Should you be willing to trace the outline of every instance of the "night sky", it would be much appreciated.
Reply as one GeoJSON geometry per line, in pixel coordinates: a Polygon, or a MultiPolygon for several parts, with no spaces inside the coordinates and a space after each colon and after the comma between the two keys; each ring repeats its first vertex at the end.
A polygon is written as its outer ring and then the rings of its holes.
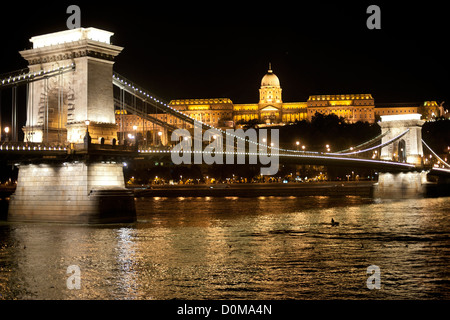
{"type": "MultiPolygon", "coordinates": [[[[116,60],[114,70],[166,100],[189,98],[229,98],[236,103],[257,103],[260,83],[271,61],[274,72],[280,79],[285,102],[306,101],[310,94],[372,93],[376,102],[416,102],[428,100],[446,101],[450,105],[449,86],[449,28],[446,3],[416,2],[403,2],[394,6],[388,2],[364,2],[351,3],[339,1],[329,3],[319,1],[306,5],[301,1],[284,1],[237,2],[221,1],[167,1],[163,4],[153,1],[140,2],[128,1],[102,1],[77,2],[82,11],[82,27],[94,27],[114,32],[112,43],[126,48],[116,60]],[[372,3],[381,7],[381,30],[367,30],[367,8],[372,3]]],[[[31,46],[28,40],[33,36],[65,30],[67,17],[66,9],[71,2],[17,2],[2,7],[0,14],[2,44],[0,52],[0,74],[26,67],[26,63],[17,52],[31,46]]]]}

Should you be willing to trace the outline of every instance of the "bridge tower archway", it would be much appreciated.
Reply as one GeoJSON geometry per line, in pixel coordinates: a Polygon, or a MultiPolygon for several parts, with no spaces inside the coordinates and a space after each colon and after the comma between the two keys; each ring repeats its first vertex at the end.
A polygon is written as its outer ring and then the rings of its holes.
{"type": "Polygon", "coordinates": [[[397,153],[398,155],[398,162],[406,163],[406,144],[404,139],[401,139],[398,143],[397,153]]]}

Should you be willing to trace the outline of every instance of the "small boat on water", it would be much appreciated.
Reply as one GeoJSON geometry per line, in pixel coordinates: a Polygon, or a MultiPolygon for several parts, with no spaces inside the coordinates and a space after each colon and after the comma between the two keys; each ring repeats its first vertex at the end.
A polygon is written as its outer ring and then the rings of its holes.
{"type": "Polygon", "coordinates": [[[334,220],[332,217],[331,226],[339,226],[340,223],[335,221],[334,220]]]}

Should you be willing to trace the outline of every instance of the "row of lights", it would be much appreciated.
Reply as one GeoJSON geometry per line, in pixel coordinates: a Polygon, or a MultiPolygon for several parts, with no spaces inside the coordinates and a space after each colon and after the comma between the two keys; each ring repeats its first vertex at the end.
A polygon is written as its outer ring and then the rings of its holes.
{"type": "Polygon", "coordinates": [[[169,107],[168,104],[161,101],[147,93],[141,89],[138,88],[124,80],[119,78],[115,73],[112,77],[123,84],[127,86],[131,89],[137,93],[139,93],[146,97],[151,99],[155,101],[156,103],[160,103],[162,105],[166,107],[169,107]]]}
{"type": "MultiPolygon", "coordinates": [[[[312,155],[308,155],[302,154],[304,155],[294,154],[285,154],[282,156],[291,157],[300,157],[313,158],[313,157],[325,159],[347,160],[350,158],[331,157],[327,157],[312,155]]],[[[49,147],[48,149],[45,147],[41,148],[40,146],[31,148],[30,146],[27,147],[23,146],[22,149],[23,151],[27,150],[39,151],[43,150],[46,151],[66,151],[66,148],[57,147],[49,147]]],[[[265,153],[249,153],[241,152],[237,153],[233,152],[214,152],[216,154],[229,155],[259,155],[268,156],[271,154],[265,153]]],[[[171,150],[138,150],[139,153],[171,153],[171,150]]],[[[385,161],[361,159],[357,159],[358,161],[362,161],[374,163],[388,163],[385,161]]],[[[212,154],[213,152],[195,151],[182,151],[184,152],[193,154],[196,153],[212,154]]],[[[405,166],[414,167],[414,165],[406,164],[401,163],[400,165],[405,166]]],[[[9,146],[6,146],[4,150],[9,151],[9,146]]],[[[11,146],[11,151],[15,150],[15,146],[11,146]]],[[[3,151],[3,147],[4,146],[0,145],[0,151],[3,151]]],[[[17,147],[16,151],[20,151],[20,147],[17,147]]]]}
{"type": "MultiPolygon", "coordinates": [[[[272,154],[264,153],[254,153],[234,152],[223,152],[217,151],[218,152],[199,151],[183,150],[183,152],[190,154],[196,154],[200,153],[207,154],[212,154],[231,155],[262,155],[269,156],[272,154]]],[[[172,150],[138,150],[139,153],[172,153],[172,150]]]]}
{"type": "MultiPolygon", "coordinates": [[[[201,153],[206,154],[213,154],[211,153],[222,155],[258,155],[271,156],[267,153],[255,153],[237,152],[239,153],[233,152],[212,152],[200,151],[182,150],[189,154],[201,153]]],[[[279,156],[293,157],[316,158],[326,159],[343,160],[351,160],[351,158],[338,157],[322,156],[307,154],[283,154],[279,156]]],[[[173,152],[170,150],[138,150],[139,153],[163,153],[167,154],[173,152]]],[[[376,160],[362,159],[356,159],[354,160],[375,163],[391,163],[388,161],[376,160]]],[[[410,167],[415,167],[412,164],[398,163],[400,165],[410,167]]]]}
{"type": "Polygon", "coordinates": [[[75,64],[73,62],[71,65],[60,67],[55,68],[51,70],[41,70],[36,72],[32,72],[26,73],[16,76],[1,80],[1,84],[3,85],[17,82],[21,80],[26,80],[27,78],[29,79],[43,75],[47,75],[56,72],[64,71],[65,70],[74,68],[75,64]]]}
{"type": "Polygon", "coordinates": [[[67,149],[66,147],[60,148],[62,147],[45,147],[37,146],[32,147],[28,146],[29,147],[23,146],[24,147],[16,146],[18,147],[12,146],[8,146],[7,144],[4,148],[3,145],[0,145],[0,151],[4,151],[2,150],[9,151],[67,151],[67,149]]]}

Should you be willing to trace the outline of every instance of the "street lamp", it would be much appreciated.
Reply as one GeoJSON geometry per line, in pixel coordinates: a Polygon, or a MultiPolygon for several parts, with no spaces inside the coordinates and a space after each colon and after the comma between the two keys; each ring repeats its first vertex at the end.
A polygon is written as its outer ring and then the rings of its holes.
{"type": "Polygon", "coordinates": [[[86,130],[86,136],[89,136],[89,130],[90,120],[85,120],[86,130]]]}
{"type": "Polygon", "coordinates": [[[297,151],[299,150],[300,142],[301,141],[296,141],[296,145],[297,151]]]}
{"type": "Polygon", "coordinates": [[[9,133],[10,129],[9,127],[5,127],[5,128],[4,130],[6,135],[5,140],[7,142],[9,142],[9,133]]]}
{"type": "Polygon", "coordinates": [[[84,142],[86,146],[90,144],[91,142],[91,138],[89,132],[89,130],[90,120],[85,120],[86,128],[86,134],[84,138],[84,142]]]}

